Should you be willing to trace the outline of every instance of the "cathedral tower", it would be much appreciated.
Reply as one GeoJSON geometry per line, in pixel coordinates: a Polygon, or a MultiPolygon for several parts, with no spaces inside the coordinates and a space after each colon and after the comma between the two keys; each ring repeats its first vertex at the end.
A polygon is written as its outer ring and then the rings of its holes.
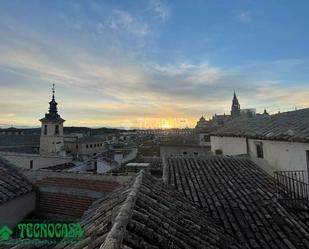
{"type": "Polygon", "coordinates": [[[63,124],[65,120],[61,118],[58,112],[57,107],[57,103],[55,100],[55,89],[53,83],[52,94],[52,99],[49,103],[49,112],[45,114],[44,118],[40,119],[41,123],[40,149],[40,154],[59,155],[63,150],[64,145],[63,130],[63,124]]]}
{"type": "Polygon", "coordinates": [[[235,92],[234,90],[234,94],[232,102],[231,114],[232,118],[234,118],[240,116],[240,105],[235,92]]]}

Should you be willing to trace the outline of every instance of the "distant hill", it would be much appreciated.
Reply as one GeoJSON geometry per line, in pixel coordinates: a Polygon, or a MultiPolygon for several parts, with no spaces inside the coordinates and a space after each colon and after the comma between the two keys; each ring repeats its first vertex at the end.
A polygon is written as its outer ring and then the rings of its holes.
{"type": "MultiPolygon", "coordinates": [[[[109,134],[114,133],[125,132],[128,130],[113,128],[105,128],[107,127],[98,128],[78,127],[64,127],[64,134],[77,133],[81,133],[87,135],[96,135],[109,134]]],[[[39,135],[41,130],[41,128],[24,128],[20,129],[23,130],[25,135],[33,135],[35,134],[39,135]]],[[[0,130],[1,132],[1,127],[0,130]]]]}
{"type": "Polygon", "coordinates": [[[104,127],[100,128],[96,128],[80,127],[64,127],[64,132],[65,134],[74,133],[82,133],[88,135],[95,135],[108,134],[115,133],[124,132],[127,130],[112,128],[108,128],[104,127]]]}

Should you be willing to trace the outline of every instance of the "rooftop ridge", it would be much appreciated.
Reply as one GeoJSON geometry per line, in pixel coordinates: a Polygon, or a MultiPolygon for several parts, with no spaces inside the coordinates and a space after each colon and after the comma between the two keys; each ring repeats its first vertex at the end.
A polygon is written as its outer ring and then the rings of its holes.
{"type": "Polygon", "coordinates": [[[141,170],[138,174],[124,203],[121,207],[118,214],[115,219],[113,225],[104,242],[100,247],[100,249],[118,249],[122,248],[122,242],[126,228],[126,227],[130,220],[132,216],[133,211],[137,197],[138,192],[139,192],[142,181],[145,174],[144,170],[141,170]]]}
{"type": "Polygon", "coordinates": [[[169,183],[168,182],[168,176],[169,172],[167,160],[167,155],[163,155],[162,158],[162,168],[163,170],[162,175],[162,179],[165,184],[169,183]]]}

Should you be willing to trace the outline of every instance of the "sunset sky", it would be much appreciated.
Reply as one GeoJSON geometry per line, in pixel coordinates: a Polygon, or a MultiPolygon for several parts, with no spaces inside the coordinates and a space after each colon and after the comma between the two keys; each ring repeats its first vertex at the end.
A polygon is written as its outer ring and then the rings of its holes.
{"type": "Polygon", "coordinates": [[[256,108],[259,113],[265,108],[272,113],[300,108],[309,107],[309,45],[308,18],[309,1],[267,0],[173,0],[169,1],[157,0],[121,0],[115,1],[39,0],[35,1],[0,0],[0,125],[16,125],[39,126],[39,119],[47,112],[51,94],[52,83],[56,83],[56,98],[61,116],[66,119],[65,126],[114,127],[160,127],[168,125],[175,127],[194,126],[201,115],[209,117],[215,114],[229,113],[234,89],[239,99],[242,108],[256,108]]]}

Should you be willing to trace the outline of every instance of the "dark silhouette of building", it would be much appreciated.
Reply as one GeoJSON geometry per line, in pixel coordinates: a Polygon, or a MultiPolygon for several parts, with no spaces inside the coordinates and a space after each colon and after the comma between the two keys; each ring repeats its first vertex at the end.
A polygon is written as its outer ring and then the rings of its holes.
{"type": "Polygon", "coordinates": [[[265,107],[263,114],[264,115],[269,115],[269,114],[266,109],[265,107]]]}
{"type": "Polygon", "coordinates": [[[234,96],[232,102],[231,114],[232,118],[239,117],[240,115],[240,105],[235,92],[234,90],[234,96]]]}

